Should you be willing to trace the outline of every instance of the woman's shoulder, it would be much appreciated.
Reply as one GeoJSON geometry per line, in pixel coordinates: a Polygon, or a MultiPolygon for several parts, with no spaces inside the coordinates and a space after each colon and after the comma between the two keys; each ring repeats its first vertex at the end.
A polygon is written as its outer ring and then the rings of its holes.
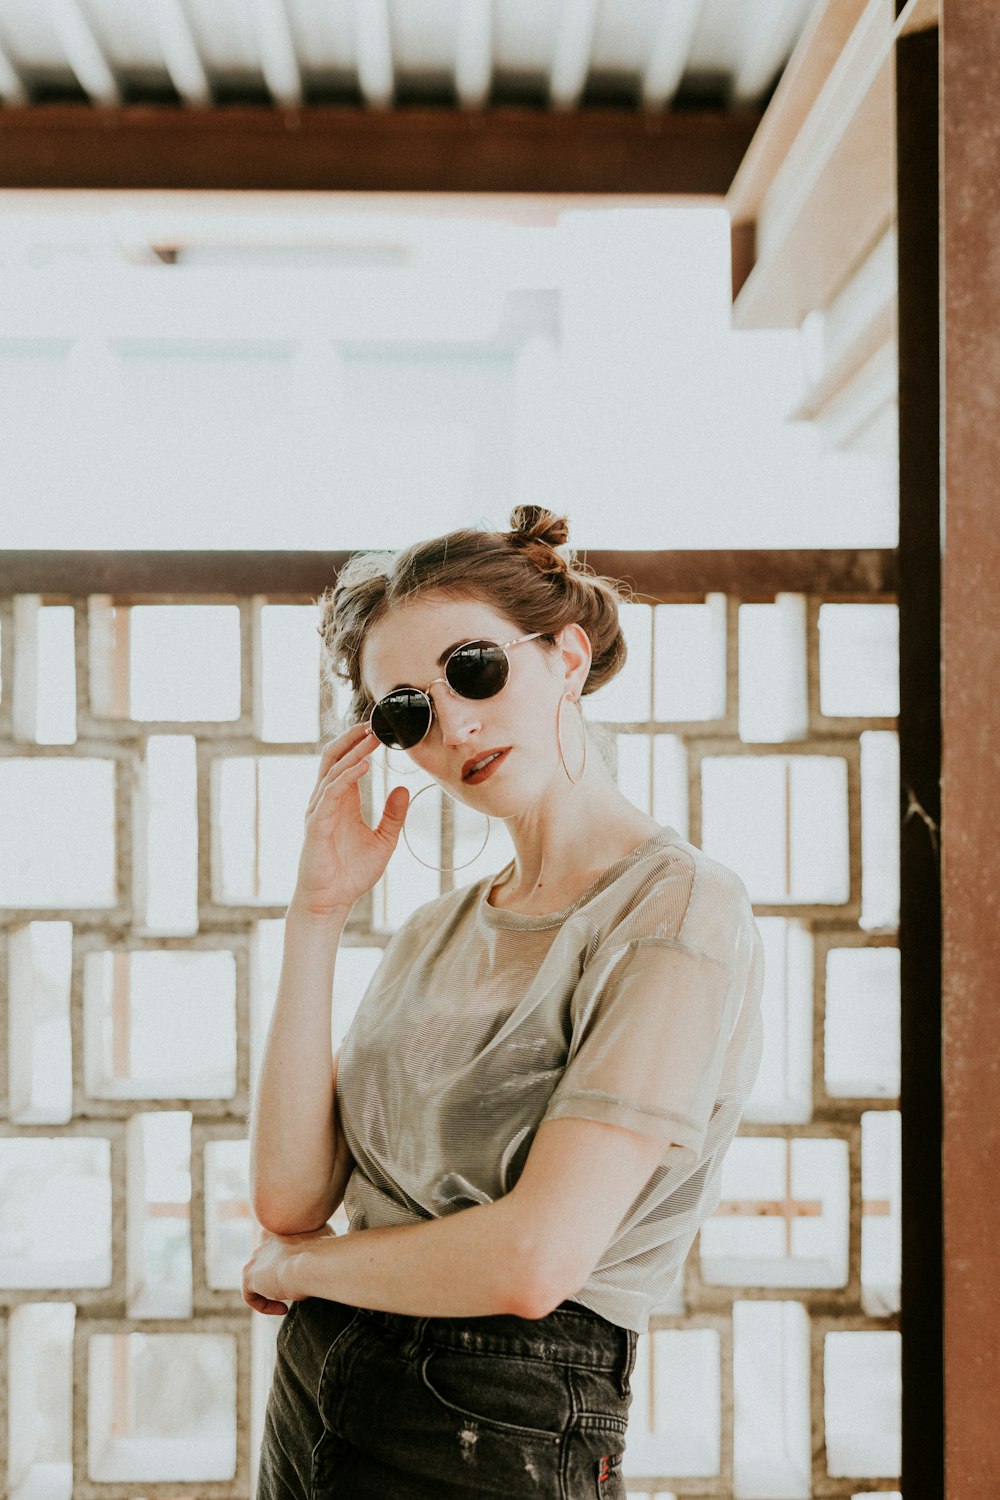
{"type": "Polygon", "coordinates": [[[752,918],[752,908],[746,887],[739,873],[679,835],[659,841],[629,873],[619,894],[617,919],[611,923],[600,946],[615,946],[648,938],[671,940],[710,953],[731,952],[734,932],[752,918]]]}

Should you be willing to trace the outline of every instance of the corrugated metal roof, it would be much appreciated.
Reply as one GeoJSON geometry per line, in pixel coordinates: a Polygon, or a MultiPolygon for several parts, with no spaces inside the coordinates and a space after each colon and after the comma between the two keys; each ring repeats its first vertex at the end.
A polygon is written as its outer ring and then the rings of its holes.
{"type": "Polygon", "coordinates": [[[737,107],[764,104],[797,40],[822,0],[0,0],[0,97],[10,106],[84,98],[101,105],[174,101],[196,105],[242,101],[289,106],[350,101],[380,108],[424,102],[473,108],[512,104],[568,109],[612,105],[631,110],[694,106],[737,107]]]}

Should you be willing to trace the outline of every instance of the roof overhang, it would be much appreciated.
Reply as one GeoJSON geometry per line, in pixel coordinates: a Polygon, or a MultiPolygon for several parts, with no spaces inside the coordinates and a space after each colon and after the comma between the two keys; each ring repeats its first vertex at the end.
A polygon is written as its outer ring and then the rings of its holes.
{"type": "Polygon", "coordinates": [[[757,109],[690,109],[654,113],[608,109],[550,111],[510,107],[483,111],[422,107],[377,111],[343,105],[286,110],[244,105],[181,109],[143,105],[119,108],[58,104],[0,110],[0,188],[180,189],[552,193],[636,193],[722,196],[727,192],[762,117],[757,109]]]}
{"type": "Polygon", "coordinates": [[[938,25],[939,0],[828,0],[817,8],[790,59],[726,198],[733,228],[734,324],[741,328],[797,327],[811,310],[828,307],[849,276],[893,226],[895,212],[895,45],[901,34],[938,25]]]}

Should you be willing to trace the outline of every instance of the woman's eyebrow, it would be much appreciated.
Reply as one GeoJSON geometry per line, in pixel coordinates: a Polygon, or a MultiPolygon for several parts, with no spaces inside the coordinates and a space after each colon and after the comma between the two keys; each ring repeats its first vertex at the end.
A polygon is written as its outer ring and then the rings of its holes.
{"type": "MultiPolygon", "coordinates": [[[[466,644],[470,641],[476,639],[481,639],[478,637],[465,637],[448,646],[443,650],[437,659],[437,666],[443,666],[450,654],[460,646],[466,644]]],[[[393,687],[387,691],[394,692],[411,686],[411,684],[403,683],[398,683],[393,687]]]]}
{"type": "Polygon", "coordinates": [[[460,640],[453,643],[444,649],[437,659],[437,664],[442,667],[450,654],[460,646],[466,644],[473,639],[479,639],[471,637],[465,637],[460,640]]]}

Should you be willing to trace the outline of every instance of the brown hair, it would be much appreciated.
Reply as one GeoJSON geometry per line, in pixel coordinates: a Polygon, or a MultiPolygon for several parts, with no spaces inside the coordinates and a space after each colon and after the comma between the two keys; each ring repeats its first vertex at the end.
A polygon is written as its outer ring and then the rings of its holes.
{"type": "MultiPolygon", "coordinates": [[[[619,601],[629,598],[628,586],[598,575],[586,565],[556,550],[568,542],[568,520],[540,506],[518,505],[511,512],[509,532],[464,528],[412,545],[398,552],[364,552],[352,556],[320,598],[321,673],[335,703],[337,682],[349,683],[352,690],[347,722],[356,723],[366,717],[372,706],[361,680],[360,658],[365,632],[392,609],[425,594],[474,599],[490,605],[514,622],[520,633],[542,632],[540,644],[554,647],[554,636],[565,625],[579,621],[591,641],[592,661],[582,694],[595,692],[618,673],[626,661],[627,647],[618,612],[619,601]]],[[[324,735],[342,727],[331,712],[323,727],[324,735]]]]}

